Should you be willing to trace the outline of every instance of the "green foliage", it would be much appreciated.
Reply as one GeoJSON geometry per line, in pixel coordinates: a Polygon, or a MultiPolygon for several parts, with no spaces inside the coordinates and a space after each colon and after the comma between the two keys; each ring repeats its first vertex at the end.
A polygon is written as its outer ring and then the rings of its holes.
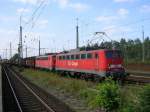
{"type": "Polygon", "coordinates": [[[121,109],[121,112],[135,112],[135,110],[133,106],[134,105],[127,104],[129,105],[121,109]]]}
{"type": "Polygon", "coordinates": [[[108,79],[103,83],[98,85],[97,90],[98,88],[98,92],[93,102],[93,104],[94,106],[102,108],[106,110],[106,111],[110,111],[117,110],[119,108],[120,102],[120,90],[118,84],[116,84],[112,79],[108,79]]]}
{"type": "Polygon", "coordinates": [[[137,106],[137,110],[140,112],[150,112],[150,85],[148,85],[144,87],[143,90],[139,95],[139,105],[137,106]]]}

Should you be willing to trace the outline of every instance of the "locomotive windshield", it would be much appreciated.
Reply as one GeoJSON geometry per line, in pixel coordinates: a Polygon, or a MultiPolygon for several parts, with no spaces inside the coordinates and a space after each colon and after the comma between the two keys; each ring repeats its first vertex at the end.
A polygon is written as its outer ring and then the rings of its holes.
{"type": "Polygon", "coordinates": [[[123,57],[121,51],[106,51],[106,57],[109,58],[122,58],[123,57]]]}

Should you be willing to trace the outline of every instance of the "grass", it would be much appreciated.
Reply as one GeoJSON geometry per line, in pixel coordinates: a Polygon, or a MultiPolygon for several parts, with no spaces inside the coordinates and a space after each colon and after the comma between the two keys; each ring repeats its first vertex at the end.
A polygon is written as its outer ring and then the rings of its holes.
{"type": "Polygon", "coordinates": [[[128,86],[123,86],[125,87],[121,88],[121,105],[119,111],[120,112],[133,112],[135,111],[131,109],[135,109],[134,108],[138,102],[139,101],[138,96],[140,91],[142,91],[143,87],[144,86],[134,85],[126,85],[128,86]]]}
{"type": "MultiPolygon", "coordinates": [[[[97,85],[98,84],[88,81],[80,80],[71,78],[63,77],[55,73],[50,72],[46,71],[35,70],[31,69],[24,69],[21,73],[27,78],[34,83],[47,90],[48,89],[54,89],[59,91],[63,91],[64,93],[68,93],[84,101],[89,108],[93,108],[92,107],[91,103],[93,99],[94,99],[97,94],[97,89],[96,91],[97,85]]],[[[118,111],[119,112],[130,112],[125,110],[128,108],[129,108],[130,103],[132,105],[137,103],[138,101],[138,92],[142,90],[142,86],[134,85],[127,85],[119,88],[121,88],[121,94],[122,98],[121,105],[118,111]]],[[[17,67],[16,69],[18,69],[17,67]]]]}
{"type": "Polygon", "coordinates": [[[90,97],[94,95],[89,95],[94,93],[92,89],[94,89],[96,86],[96,84],[92,82],[89,81],[89,82],[83,80],[79,80],[71,78],[63,77],[58,75],[58,74],[46,71],[35,70],[31,69],[24,69],[22,72],[23,76],[24,76],[34,83],[41,86],[45,88],[52,88],[63,91],[68,93],[68,92],[77,97],[79,97],[85,99],[87,100],[85,101],[90,101],[88,100],[92,98],[90,97]],[[85,94],[87,95],[84,95],[85,94]]]}

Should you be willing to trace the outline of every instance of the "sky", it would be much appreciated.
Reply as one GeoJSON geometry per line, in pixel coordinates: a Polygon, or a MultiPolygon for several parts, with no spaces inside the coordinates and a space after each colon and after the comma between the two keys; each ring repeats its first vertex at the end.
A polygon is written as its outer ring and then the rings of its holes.
{"type": "MultiPolygon", "coordinates": [[[[12,45],[12,55],[17,52],[19,39],[19,27],[21,22],[23,29],[23,43],[24,57],[25,55],[25,49],[27,46],[28,56],[38,55],[38,41],[40,38],[41,44],[41,53],[50,52],[58,52],[63,50],[74,49],[76,46],[76,31],[77,19],[78,17],[79,33],[79,40],[80,46],[85,45],[91,40],[96,37],[93,32],[105,32],[112,40],[116,40],[118,41],[122,38],[130,39],[134,39],[138,38],[142,39],[142,25],[145,32],[145,36],[150,36],[150,0],[0,0],[0,55],[4,58],[10,58],[10,42],[12,45]]],[[[101,38],[105,41],[111,41],[108,37],[100,35],[97,37],[101,38]]],[[[95,40],[100,42],[103,40],[99,39],[95,40]]]]}

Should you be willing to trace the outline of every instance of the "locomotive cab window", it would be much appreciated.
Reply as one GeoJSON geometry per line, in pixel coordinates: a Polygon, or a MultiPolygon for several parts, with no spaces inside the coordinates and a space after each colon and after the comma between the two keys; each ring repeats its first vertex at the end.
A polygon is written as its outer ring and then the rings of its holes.
{"type": "Polygon", "coordinates": [[[120,58],[124,56],[122,54],[121,51],[106,51],[106,57],[109,58],[120,58]]]}

